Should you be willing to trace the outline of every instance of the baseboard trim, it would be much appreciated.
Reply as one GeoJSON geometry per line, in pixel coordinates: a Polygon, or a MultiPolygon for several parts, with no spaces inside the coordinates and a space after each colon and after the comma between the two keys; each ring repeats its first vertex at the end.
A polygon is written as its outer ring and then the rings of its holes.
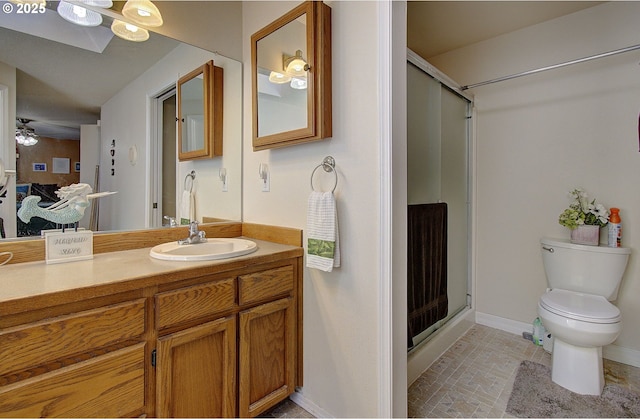
{"type": "Polygon", "coordinates": [[[310,413],[317,418],[332,418],[335,417],[325,410],[321,408],[304,396],[300,387],[294,393],[290,395],[290,399],[298,405],[310,413]]]}
{"type": "Polygon", "coordinates": [[[603,357],[607,359],[629,365],[635,367],[640,367],[640,351],[623,347],[615,344],[613,344],[603,347],[603,357]]]}
{"type": "MultiPolygon", "coordinates": [[[[532,324],[522,322],[504,318],[476,311],[476,323],[515,334],[520,336],[524,331],[532,333],[532,324]]],[[[615,344],[613,344],[603,347],[603,358],[635,367],[640,367],[640,351],[620,346],[615,344]]]]}

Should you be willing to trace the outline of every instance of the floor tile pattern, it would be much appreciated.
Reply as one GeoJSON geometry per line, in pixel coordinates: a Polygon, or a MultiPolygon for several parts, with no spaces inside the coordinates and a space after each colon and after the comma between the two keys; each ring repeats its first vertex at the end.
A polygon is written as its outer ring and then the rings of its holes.
{"type": "MultiPolygon", "coordinates": [[[[475,325],[410,386],[408,393],[408,416],[417,418],[438,417],[510,417],[505,411],[520,361],[527,360],[551,366],[551,355],[539,347],[517,335],[481,325],[475,325]]],[[[605,378],[607,383],[615,383],[626,387],[633,391],[640,393],[640,369],[604,359],[605,378]]],[[[313,418],[311,414],[287,398],[261,417],[280,418],[313,418]]]]}
{"type": "MultiPolygon", "coordinates": [[[[408,393],[408,417],[510,417],[505,412],[520,361],[529,360],[551,367],[551,355],[538,346],[520,336],[481,325],[475,325],[461,338],[410,386],[408,393]]],[[[604,360],[606,383],[613,382],[625,386],[634,391],[639,391],[640,381],[640,369],[611,361],[604,360]]]]}

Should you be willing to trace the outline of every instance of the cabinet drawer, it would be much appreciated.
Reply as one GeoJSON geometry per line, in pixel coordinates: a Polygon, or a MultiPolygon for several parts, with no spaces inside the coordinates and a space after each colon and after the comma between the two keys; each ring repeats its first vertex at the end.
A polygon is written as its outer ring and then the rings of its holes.
{"type": "Polygon", "coordinates": [[[0,388],[0,417],[117,417],[143,413],[145,400],[144,342],[134,346],[123,349],[64,368],[0,388]]]}
{"type": "Polygon", "coordinates": [[[259,272],[252,274],[240,276],[238,285],[239,293],[239,303],[242,305],[262,300],[270,297],[284,294],[293,290],[294,286],[294,269],[292,265],[259,272]]]}
{"type": "Polygon", "coordinates": [[[157,294],[155,298],[156,302],[157,327],[160,329],[187,321],[205,317],[220,312],[231,309],[235,306],[235,293],[234,278],[226,279],[157,294]]]}
{"type": "Polygon", "coordinates": [[[136,300],[62,316],[33,323],[0,330],[0,375],[19,371],[78,354],[101,348],[141,336],[145,329],[145,299],[136,300]]]}

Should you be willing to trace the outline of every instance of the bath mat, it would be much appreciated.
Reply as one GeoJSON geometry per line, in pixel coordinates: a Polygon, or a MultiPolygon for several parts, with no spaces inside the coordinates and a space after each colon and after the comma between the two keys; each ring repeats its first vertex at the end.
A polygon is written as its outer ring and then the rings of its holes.
{"type": "Polygon", "coordinates": [[[601,396],[581,395],[572,392],[552,382],[550,368],[540,364],[529,361],[522,361],[519,367],[512,392],[507,405],[507,413],[519,417],[547,417],[552,418],[569,417],[640,417],[640,395],[614,384],[606,384],[601,396]]]}

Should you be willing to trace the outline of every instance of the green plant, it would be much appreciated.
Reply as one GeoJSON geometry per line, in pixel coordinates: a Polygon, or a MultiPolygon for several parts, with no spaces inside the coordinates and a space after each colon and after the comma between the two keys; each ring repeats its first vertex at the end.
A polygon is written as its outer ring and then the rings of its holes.
{"type": "Polygon", "coordinates": [[[558,223],[573,230],[580,225],[595,225],[602,227],[608,223],[609,215],[609,210],[601,204],[596,204],[595,198],[589,202],[588,194],[580,188],[576,188],[568,194],[574,201],[560,215],[558,223]]]}

